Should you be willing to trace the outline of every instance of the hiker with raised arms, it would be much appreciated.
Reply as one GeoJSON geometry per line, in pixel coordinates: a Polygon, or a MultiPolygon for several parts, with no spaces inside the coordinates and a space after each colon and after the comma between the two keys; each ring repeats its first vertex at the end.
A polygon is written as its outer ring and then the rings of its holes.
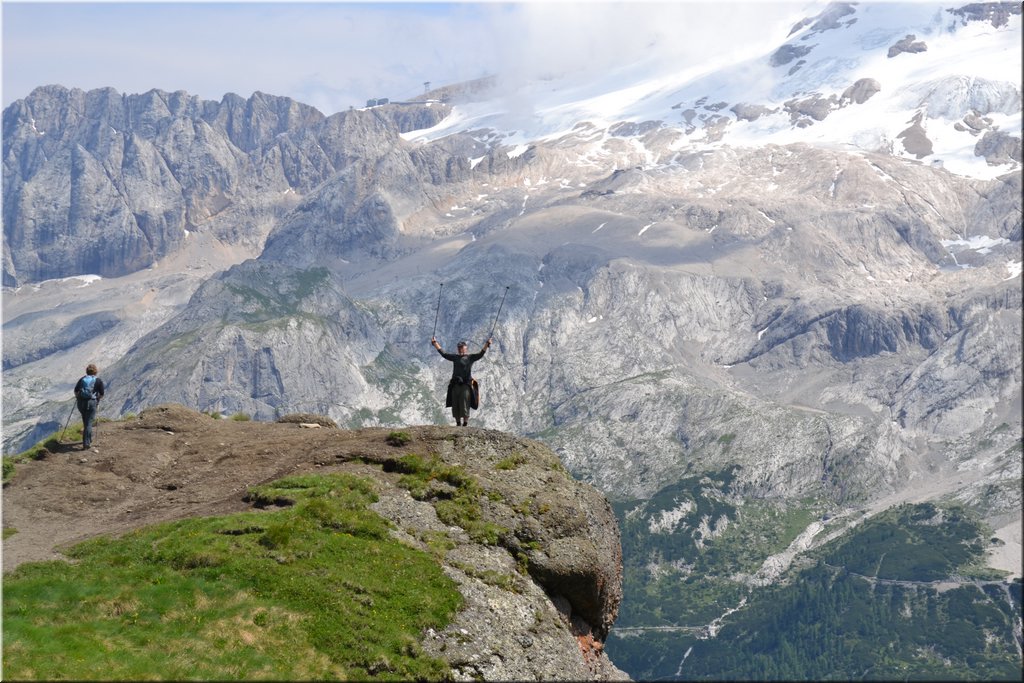
{"type": "Polygon", "coordinates": [[[75,384],[74,393],[77,403],[77,407],[82,416],[83,422],[83,451],[91,448],[93,433],[93,426],[98,408],[99,402],[103,397],[105,390],[103,381],[98,376],[98,369],[96,365],[90,363],[86,368],[86,374],[75,384]]]}
{"type": "Polygon", "coordinates": [[[476,383],[472,376],[471,370],[474,363],[482,358],[491,344],[490,337],[478,353],[468,354],[467,342],[461,341],[457,344],[457,354],[445,353],[436,338],[432,336],[431,343],[441,356],[453,363],[453,369],[446,396],[446,407],[451,407],[452,414],[456,421],[456,426],[468,426],[469,409],[478,407],[478,394],[475,388],[476,383]]]}

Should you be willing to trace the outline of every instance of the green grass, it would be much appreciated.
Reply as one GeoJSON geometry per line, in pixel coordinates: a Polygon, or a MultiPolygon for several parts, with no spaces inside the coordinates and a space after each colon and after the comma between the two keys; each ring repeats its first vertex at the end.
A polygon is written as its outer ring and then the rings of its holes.
{"type": "Polygon", "coordinates": [[[402,474],[398,484],[407,489],[415,499],[431,501],[440,520],[446,524],[460,527],[465,530],[474,541],[490,545],[497,545],[500,536],[506,529],[483,519],[479,501],[485,495],[475,478],[460,466],[446,465],[436,454],[428,459],[415,454],[408,454],[392,462],[391,467],[402,474]]]}
{"type": "Polygon", "coordinates": [[[392,431],[387,436],[385,440],[390,445],[397,447],[403,446],[411,442],[412,438],[407,431],[392,431]]]}
{"type": "Polygon", "coordinates": [[[3,653],[6,677],[16,679],[194,680],[319,679],[439,680],[451,676],[445,662],[425,656],[418,643],[423,630],[447,625],[462,602],[454,583],[444,575],[434,557],[390,539],[387,522],[366,508],[375,498],[369,481],[340,475],[291,477],[253,489],[249,498],[259,505],[295,502],[281,509],[181,521],[141,529],[119,539],[99,538],[80,544],[70,551],[77,563],[53,562],[26,564],[4,577],[3,653]]]}
{"type": "Polygon", "coordinates": [[[232,415],[230,419],[234,421],[238,421],[243,422],[251,420],[251,416],[246,413],[242,412],[237,412],[232,415]]]}
{"type": "Polygon", "coordinates": [[[3,527],[2,532],[2,539],[6,539],[13,535],[17,533],[17,529],[13,527],[3,527]]]}
{"type": "Polygon", "coordinates": [[[453,565],[472,577],[476,578],[489,585],[497,587],[509,592],[522,593],[522,589],[520,585],[519,581],[515,575],[488,569],[481,570],[462,562],[454,562],[453,565]]]}
{"type": "Polygon", "coordinates": [[[498,461],[495,465],[495,469],[502,470],[511,470],[516,468],[520,465],[527,463],[528,459],[523,453],[516,452],[498,461]]]}

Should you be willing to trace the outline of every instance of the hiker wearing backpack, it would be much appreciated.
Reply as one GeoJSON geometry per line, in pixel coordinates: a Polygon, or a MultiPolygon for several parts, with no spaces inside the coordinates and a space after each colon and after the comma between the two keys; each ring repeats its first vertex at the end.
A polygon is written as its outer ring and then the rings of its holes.
{"type": "Polygon", "coordinates": [[[445,353],[436,339],[432,336],[431,343],[441,356],[453,363],[453,371],[448,387],[446,398],[446,407],[451,407],[453,416],[456,420],[456,426],[468,426],[469,409],[477,409],[479,397],[478,386],[471,373],[472,364],[481,359],[491,344],[490,337],[477,354],[467,354],[468,348],[466,342],[460,341],[457,345],[457,354],[445,353]]]}
{"type": "Polygon", "coordinates": [[[79,379],[73,391],[77,401],[77,407],[82,416],[83,422],[83,450],[90,449],[93,433],[93,426],[98,408],[99,401],[104,397],[104,383],[98,376],[98,370],[96,364],[89,364],[86,369],[86,375],[79,379]]]}

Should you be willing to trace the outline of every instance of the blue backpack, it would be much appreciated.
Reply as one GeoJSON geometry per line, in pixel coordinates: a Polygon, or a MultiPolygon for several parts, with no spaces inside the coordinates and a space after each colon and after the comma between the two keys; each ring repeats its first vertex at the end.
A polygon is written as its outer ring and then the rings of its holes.
{"type": "Polygon", "coordinates": [[[92,400],[96,398],[95,391],[96,376],[92,375],[86,375],[81,380],[75,391],[76,398],[80,400],[92,400]]]}

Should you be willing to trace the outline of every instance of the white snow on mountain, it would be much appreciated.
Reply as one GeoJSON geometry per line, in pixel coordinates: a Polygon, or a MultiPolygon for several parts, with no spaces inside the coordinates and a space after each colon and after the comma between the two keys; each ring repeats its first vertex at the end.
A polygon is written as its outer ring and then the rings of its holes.
{"type": "Polygon", "coordinates": [[[1001,131],[1018,138],[1021,133],[1021,14],[1010,14],[1004,22],[964,19],[951,11],[958,6],[924,2],[852,4],[835,3],[775,42],[776,47],[724,63],[668,65],[654,54],[580,81],[578,75],[517,84],[514,94],[502,93],[501,78],[488,99],[455,104],[453,113],[434,128],[406,133],[407,140],[432,140],[460,131],[493,129],[505,132],[500,141],[520,152],[529,143],[563,136],[582,121],[604,130],[618,122],[658,121],[679,131],[674,149],[797,143],[885,152],[941,166],[956,174],[989,179],[1020,168],[1020,162],[1000,158],[994,165],[975,153],[975,147],[986,132],[1001,131]],[[847,89],[869,78],[874,85],[858,98],[847,89]],[[985,119],[980,128],[963,125],[967,115],[985,119]],[[904,138],[913,126],[918,144],[904,138]]]}

